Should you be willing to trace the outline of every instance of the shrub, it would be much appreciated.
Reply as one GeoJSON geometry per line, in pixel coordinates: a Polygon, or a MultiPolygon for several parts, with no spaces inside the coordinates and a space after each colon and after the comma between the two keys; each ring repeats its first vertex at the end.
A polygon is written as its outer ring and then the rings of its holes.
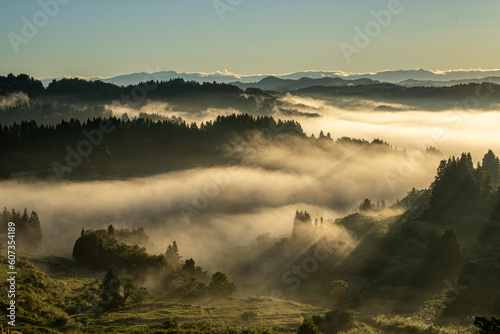
{"type": "Polygon", "coordinates": [[[337,297],[343,295],[346,291],[348,287],[348,283],[344,281],[340,280],[335,280],[330,283],[330,294],[335,297],[337,297]]]}
{"type": "Polygon", "coordinates": [[[312,315],[312,321],[313,321],[315,325],[320,326],[323,322],[324,321],[322,317],[320,316],[322,315],[316,314],[314,315],[312,315]]]}
{"type": "Polygon", "coordinates": [[[311,318],[305,318],[303,322],[298,328],[298,334],[319,334],[320,332],[318,328],[311,318]]]}
{"type": "Polygon", "coordinates": [[[256,319],[257,315],[257,313],[253,311],[244,311],[240,316],[241,319],[246,322],[254,321],[256,319]]]}
{"type": "Polygon", "coordinates": [[[229,282],[228,278],[226,274],[221,272],[216,272],[211,276],[211,280],[208,288],[210,293],[214,295],[221,296],[228,296],[235,292],[237,288],[234,283],[229,282]]]}

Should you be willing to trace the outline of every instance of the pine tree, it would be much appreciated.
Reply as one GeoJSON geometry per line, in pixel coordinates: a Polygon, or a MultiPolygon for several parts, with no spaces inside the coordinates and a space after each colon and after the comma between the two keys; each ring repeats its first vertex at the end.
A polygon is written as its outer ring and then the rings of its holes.
{"type": "Polygon", "coordinates": [[[492,178],[492,180],[495,184],[498,183],[500,174],[500,162],[498,156],[497,158],[491,149],[484,155],[482,162],[482,170],[490,174],[492,178]]]}
{"type": "Polygon", "coordinates": [[[27,208],[25,208],[22,216],[21,219],[23,223],[27,223],[29,219],[28,213],[27,212],[27,208]]]}
{"type": "Polygon", "coordinates": [[[176,241],[173,241],[173,244],[168,246],[166,251],[165,254],[165,258],[167,262],[170,266],[177,267],[181,265],[181,258],[176,241]]]}
{"type": "Polygon", "coordinates": [[[106,310],[112,309],[123,305],[125,300],[122,293],[122,283],[120,279],[120,273],[116,267],[112,266],[108,271],[106,275],[101,284],[101,291],[102,289],[101,297],[102,299],[100,305],[106,310]]]}

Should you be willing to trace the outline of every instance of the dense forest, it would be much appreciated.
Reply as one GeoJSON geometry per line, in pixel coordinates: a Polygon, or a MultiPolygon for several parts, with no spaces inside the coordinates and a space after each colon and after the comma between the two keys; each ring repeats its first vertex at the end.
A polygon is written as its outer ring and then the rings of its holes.
{"type": "Polygon", "coordinates": [[[267,139],[279,135],[305,136],[299,122],[277,120],[268,116],[255,117],[247,114],[234,115],[220,116],[214,120],[199,125],[195,123],[189,124],[172,120],[156,121],[141,118],[130,120],[111,118],[104,119],[96,118],[82,123],[78,120],[62,121],[56,125],[39,125],[34,121],[0,127],[0,139],[2,146],[0,153],[2,164],[2,176],[7,179],[12,172],[34,169],[52,168],[59,175],[67,178],[70,174],[76,177],[91,177],[90,165],[95,166],[100,175],[113,175],[113,163],[125,164],[136,170],[160,168],[167,169],[176,169],[181,165],[196,165],[203,161],[207,164],[216,162],[223,164],[228,162],[221,147],[236,135],[246,138],[258,130],[267,139]]]}

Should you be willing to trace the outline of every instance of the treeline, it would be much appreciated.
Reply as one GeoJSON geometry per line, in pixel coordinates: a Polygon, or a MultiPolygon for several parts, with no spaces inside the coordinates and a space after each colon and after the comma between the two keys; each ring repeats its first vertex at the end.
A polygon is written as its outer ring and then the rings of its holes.
{"type": "Polygon", "coordinates": [[[63,120],[68,122],[72,119],[76,119],[82,122],[94,118],[107,118],[112,117],[112,111],[101,105],[93,106],[88,106],[81,108],[70,105],[62,105],[40,102],[33,102],[7,107],[3,109],[0,108],[0,118],[3,124],[10,125],[15,123],[19,124],[26,120],[30,120],[34,121],[38,124],[58,124],[63,120]]]}
{"type": "Polygon", "coordinates": [[[96,118],[83,123],[77,120],[62,121],[56,125],[40,125],[33,121],[17,124],[0,126],[0,161],[6,165],[11,172],[20,170],[53,167],[54,161],[71,168],[80,167],[79,173],[84,175],[89,173],[89,165],[101,165],[101,174],[110,174],[112,170],[109,165],[114,162],[151,166],[174,167],[182,159],[197,159],[208,163],[225,160],[219,147],[236,135],[243,137],[251,131],[268,130],[262,134],[267,138],[272,137],[275,133],[305,136],[301,126],[298,122],[276,120],[269,116],[253,116],[246,114],[234,114],[227,116],[219,116],[214,120],[199,124],[182,122],[172,120],[155,122],[148,119],[123,120],[114,117],[106,119],[96,118]],[[101,131],[104,123],[105,130],[101,131]]]}
{"type": "MultiPolygon", "coordinates": [[[[149,81],[127,86],[119,86],[97,80],[93,81],[75,78],[68,79],[54,80],[45,89],[40,82],[24,74],[16,76],[10,74],[6,77],[0,77],[0,101],[5,100],[0,105],[0,109],[31,103],[62,105],[71,105],[78,109],[83,109],[98,105],[107,105],[117,103],[138,110],[152,101],[166,102],[175,109],[197,114],[210,108],[232,109],[257,115],[271,115],[276,109],[277,104],[281,105],[277,98],[258,89],[251,89],[245,92],[236,86],[222,83],[210,82],[199,83],[194,81],[185,81],[181,79],[174,79],[167,81],[149,81]],[[15,100],[19,95],[24,95],[24,100],[15,100]]],[[[78,118],[81,112],[73,113],[69,108],[63,119],[78,118]]],[[[40,122],[38,118],[24,118],[23,120],[36,120],[40,122]]],[[[44,123],[52,118],[43,119],[44,123]]],[[[58,115],[54,113],[54,118],[58,115]]]]}
{"type": "Polygon", "coordinates": [[[65,78],[60,80],[53,80],[48,86],[46,90],[46,95],[61,95],[74,96],[93,100],[108,99],[114,99],[122,95],[131,96],[139,95],[136,89],[145,90],[150,88],[148,94],[149,98],[158,99],[174,96],[206,94],[229,94],[229,95],[242,93],[242,90],[235,86],[222,83],[210,82],[199,83],[195,81],[186,81],[180,78],[167,81],[149,81],[124,87],[100,81],[91,81],[75,78],[70,79],[65,78]],[[142,89],[136,87],[143,87],[142,89]]]}
{"type": "MultiPolygon", "coordinates": [[[[375,84],[346,86],[333,87],[315,86],[296,90],[295,92],[301,94],[312,95],[324,97],[341,96],[353,96],[376,99],[382,101],[398,101],[418,105],[427,101],[430,105],[434,104],[440,100],[445,101],[454,101],[465,104],[461,107],[468,108],[473,108],[484,107],[493,103],[497,102],[500,97],[500,85],[491,83],[477,83],[461,84],[445,87],[406,87],[395,84],[387,83],[379,83],[375,84]],[[464,101],[464,97],[477,97],[474,102],[464,101]]],[[[382,105],[381,109],[394,110],[391,107],[387,108],[382,105]]]]}
{"type": "MultiPolygon", "coordinates": [[[[23,74],[15,76],[11,73],[7,76],[0,76],[0,95],[21,91],[26,93],[31,97],[62,97],[88,101],[102,101],[121,100],[123,96],[139,96],[146,91],[148,96],[153,99],[163,99],[171,97],[194,96],[215,94],[220,95],[239,95],[244,91],[234,85],[212,82],[199,83],[195,81],[186,81],[180,78],[167,81],[149,81],[123,87],[97,80],[93,81],[76,78],[65,78],[58,80],[53,80],[45,89],[40,81],[23,74]]],[[[473,83],[442,87],[406,87],[389,83],[369,83],[371,84],[337,86],[333,87],[315,86],[297,90],[298,93],[327,95],[331,96],[354,95],[363,95],[368,97],[377,98],[427,99],[431,100],[440,99],[454,99],[463,100],[463,96],[478,96],[478,92],[489,99],[496,99],[500,97],[500,86],[492,83],[473,83]]],[[[260,94],[261,90],[257,88],[249,88],[248,92],[260,94]]]]}
{"type": "Polygon", "coordinates": [[[0,95],[5,95],[11,93],[20,91],[24,92],[31,98],[57,98],[81,100],[88,102],[107,101],[118,100],[126,102],[135,98],[140,98],[147,91],[148,98],[155,99],[162,99],[170,97],[181,97],[187,95],[208,95],[212,94],[231,95],[239,95],[244,91],[233,85],[215,82],[211,83],[207,82],[201,83],[194,81],[186,81],[182,79],[172,79],[168,81],[152,81],[142,82],[136,85],[130,85],[125,87],[103,82],[98,80],[93,81],[76,78],[65,78],[58,80],[53,80],[45,89],[41,82],[25,74],[14,76],[12,73],[7,76],[0,76],[0,95]]]}
{"type": "Polygon", "coordinates": [[[17,211],[13,208],[9,211],[5,206],[3,210],[0,214],[0,226],[2,226],[0,234],[1,239],[5,246],[8,244],[7,239],[7,230],[8,232],[7,224],[10,222],[14,222],[15,226],[15,236],[16,248],[22,251],[25,250],[34,250],[40,247],[42,243],[42,234],[40,222],[38,215],[34,210],[29,215],[27,209],[25,208],[22,214],[19,210],[17,211]]]}

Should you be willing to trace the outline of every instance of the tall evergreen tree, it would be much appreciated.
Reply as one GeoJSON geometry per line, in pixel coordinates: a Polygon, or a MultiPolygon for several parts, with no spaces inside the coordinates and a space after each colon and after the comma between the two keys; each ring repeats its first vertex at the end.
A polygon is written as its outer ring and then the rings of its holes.
{"type": "Polygon", "coordinates": [[[484,155],[482,162],[482,170],[490,174],[492,178],[492,180],[495,184],[499,182],[500,172],[500,162],[499,158],[495,155],[491,149],[484,155]]]}

